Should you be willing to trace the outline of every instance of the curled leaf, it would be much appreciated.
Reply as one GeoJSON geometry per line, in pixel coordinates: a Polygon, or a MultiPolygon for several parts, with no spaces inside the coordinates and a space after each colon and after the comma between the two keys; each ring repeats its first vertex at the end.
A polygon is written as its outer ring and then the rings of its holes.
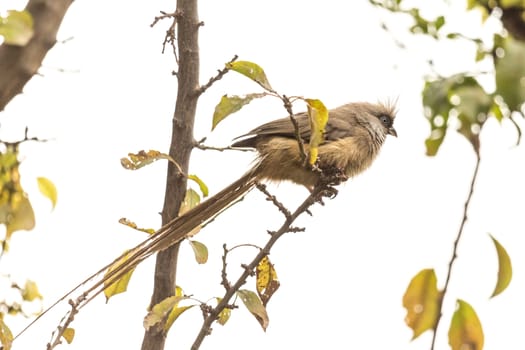
{"type": "Polygon", "coordinates": [[[152,234],[156,232],[154,229],[148,228],[139,228],[134,222],[129,220],[126,218],[121,218],[120,220],[119,218],[119,223],[127,226],[134,229],[139,231],[149,233],[147,234],[152,234]]]}
{"type": "Polygon", "coordinates": [[[154,150],[147,151],[142,150],[137,153],[128,153],[128,158],[121,158],[121,164],[125,169],[132,170],[137,170],[156,161],[160,159],[167,159],[175,165],[181,174],[182,172],[181,168],[179,165],[174,159],[167,154],[154,150]]]}
{"type": "Polygon", "coordinates": [[[491,298],[496,296],[503,292],[507,288],[511,281],[512,277],[512,266],[510,258],[504,247],[491,235],[490,236],[495,246],[498,258],[498,273],[497,282],[494,290],[491,296],[491,298]]]}
{"type": "Polygon", "coordinates": [[[328,120],[329,114],[327,109],[321,101],[317,99],[304,99],[307,103],[308,110],[308,114],[310,122],[311,134],[309,146],[309,162],[312,166],[317,160],[318,150],[318,146],[323,142],[324,138],[324,132],[326,124],[328,120]]]}
{"type": "Polygon", "coordinates": [[[223,120],[228,116],[238,111],[243,107],[253,101],[252,100],[266,96],[266,93],[253,93],[247,95],[243,97],[239,96],[229,96],[225,95],[221,98],[220,102],[216,105],[212,121],[212,130],[223,120]]]}
{"type": "Polygon", "coordinates": [[[208,250],[206,246],[202,243],[193,240],[189,240],[189,242],[193,250],[195,257],[196,261],[200,264],[203,264],[207,262],[208,258],[208,250]]]}
{"type": "Polygon", "coordinates": [[[164,330],[167,332],[178,318],[181,314],[195,306],[196,305],[187,305],[189,306],[184,306],[178,307],[180,306],[175,306],[171,311],[168,316],[166,322],[164,326],[164,330]]]}
{"type": "Polygon", "coordinates": [[[267,91],[273,91],[273,90],[265,74],[264,70],[260,66],[255,63],[247,61],[235,61],[226,64],[226,67],[243,75],[244,75],[257,83],[267,91]]]}
{"type": "Polygon", "coordinates": [[[56,205],[57,199],[57,191],[55,185],[48,179],[44,177],[38,177],[37,179],[38,187],[41,193],[47,198],[51,201],[53,209],[56,205]]]}
{"type": "Polygon", "coordinates": [[[437,288],[437,278],[434,269],[424,269],[414,276],[409,284],[403,297],[403,305],[407,311],[405,319],[406,324],[413,330],[413,340],[426,331],[434,329],[436,324],[439,311],[439,305],[443,294],[437,288]]]}
{"type": "Polygon", "coordinates": [[[198,184],[200,190],[203,195],[203,197],[207,197],[209,193],[209,191],[207,185],[196,175],[188,175],[188,179],[193,181],[198,184]]]}
{"type": "Polygon", "coordinates": [[[165,320],[167,316],[177,305],[179,301],[180,301],[186,298],[183,296],[179,296],[175,295],[166,298],[157,304],[152,307],[152,308],[145,317],[143,324],[145,329],[148,329],[153,326],[165,320]]]}
{"type": "Polygon", "coordinates": [[[266,255],[259,263],[256,269],[256,286],[257,292],[262,302],[263,306],[266,306],[272,296],[277,290],[279,288],[280,284],[278,280],[276,271],[273,265],[269,259],[266,255]]]}
{"type": "Polygon", "coordinates": [[[453,350],[462,350],[466,349],[473,350],[483,350],[484,336],[480,320],[471,305],[464,301],[457,299],[457,308],[453,315],[450,326],[448,335],[449,339],[449,344],[453,350]]]}
{"type": "Polygon", "coordinates": [[[265,331],[269,323],[269,318],[267,314],[266,309],[263,305],[257,294],[251,291],[247,290],[238,290],[237,294],[251,314],[255,317],[260,324],[264,331],[265,331]]]}

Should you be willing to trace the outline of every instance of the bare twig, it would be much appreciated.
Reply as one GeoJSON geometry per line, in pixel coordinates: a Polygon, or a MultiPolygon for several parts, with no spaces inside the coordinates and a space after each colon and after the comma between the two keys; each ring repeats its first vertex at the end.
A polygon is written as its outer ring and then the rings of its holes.
{"type": "Polygon", "coordinates": [[[200,95],[206,91],[209,88],[217,81],[221,79],[230,70],[229,65],[238,59],[238,55],[236,55],[227,63],[226,63],[224,68],[218,71],[217,75],[209,79],[209,80],[206,84],[199,87],[197,91],[198,94],[200,95]]]}
{"type": "Polygon", "coordinates": [[[193,143],[193,147],[203,150],[211,150],[223,152],[224,151],[231,150],[244,152],[253,151],[252,149],[244,148],[240,148],[229,146],[223,147],[219,147],[204,145],[204,143],[206,139],[206,137],[205,137],[200,140],[195,140],[193,143]]]}
{"type": "Polygon", "coordinates": [[[474,172],[471,180],[470,189],[465,202],[464,206],[463,217],[455,240],[453,246],[452,256],[449,262],[448,266],[447,275],[438,307],[439,312],[437,316],[431,343],[431,350],[435,350],[435,344],[437,331],[440,321],[442,317],[442,311],[443,301],[446,295],[451,277],[452,268],[457,258],[457,249],[464,230],[464,227],[468,217],[468,211],[478,174],[480,162],[480,157],[479,153],[476,153],[476,162],[474,172]]]}
{"type": "Polygon", "coordinates": [[[51,334],[51,341],[47,345],[46,349],[51,350],[62,343],[62,338],[69,326],[73,321],[75,316],[78,312],[77,304],[73,300],[69,300],[69,305],[71,306],[71,310],[64,316],[56,330],[51,334]]]}
{"type": "Polygon", "coordinates": [[[299,146],[301,157],[302,163],[306,164],[307,155],[306,154],[304,146],[304,142],[301,137],[299,130],[299,126],[292,109],[292,102],[290,98],[285,95],[281,95],[283,96],[279,96],[283,102],[284,106],[284,107],[288,113],[291,121],[294,127],[297,141],[299,146]]]}
{"type": "Polygon", "coordinates": [[[155,26],[160,20],[171,18],[172,22],[169,28],[167,29],[164,41],[162,45],[162,52],[163,54],[168,43],[172,48],[175,59],[177,64],[179,63],[178,58],[176,44],[176,29],[177,21],[181,14],[180,10],[172,13],[168,13],[160,10],[161,15],[154,18],[154,20],[150,26],[151,27],[155,26]]]}
{"type": "Polygon", "coordinates": [[[257,182],[256,186],[259,191],[266,195],[268,201],[271,201],[279,210],[284,215],[286,219],[289,219],[291,215],[290,211],[280,202],[277,200],[276,196],[275,196],[268,192],[267,188],[266,190],[266,185],[257,182]]]}

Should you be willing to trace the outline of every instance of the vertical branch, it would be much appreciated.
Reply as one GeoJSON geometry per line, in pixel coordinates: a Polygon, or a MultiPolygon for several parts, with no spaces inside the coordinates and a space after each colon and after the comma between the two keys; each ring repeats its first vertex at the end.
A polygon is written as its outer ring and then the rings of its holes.
{"type": "Polygon", "coordinates": [[[471,180],[470,189],[466,200],[464,206],[463,217],[455,240],[453,246],[453,250],[451,259],[448,265],[447,275],[441,298],[439,302],[439,310],[435,325],[431,343],[431,350],[435,350],[435,344],[437,331],[440,321],[442,317],[442,311],[443,301],[446,295],[451,277],[452,268],[457,258],[457,249],[461,238],[463,233],[464,227],[468,217],[468,210],[474,190],[474,189],[478,174],[480,162],[480,156],[478,150],[476,153],[476,162],[474,172],[471,180]]]}
{"type": "MultiPolygon", "coordinates": [[[[177,30],[178,38],[177,42],[179,57],[177,76],[178,80],[178,91],[174,115],[172,123],[172,136],[169,154],[181,167],[184,172],[188,172],[189,158],[193,143],[193,129],[198,95],[197,90],[199,86],[199,60],[198,31],[201,24],[198,19],[197,0],[178,0],[176,12],[177,30]]],[[[157,254],[154,278],[154,289],[150,305],[155,305],[165,298],[175,294],[176,269],[179,243],[157,254]]],[[[186,178],[180,174],[177,168],[170,162],[168,166],[164,206],[162,212],[162,221],[163,225],[177,216],[181,203],[184,198],[186,186],[186,178]]],[[[162,328],[151,327],[144,335],[142,346],[143,350],[164,349],[166,335],[162,328]]]]}

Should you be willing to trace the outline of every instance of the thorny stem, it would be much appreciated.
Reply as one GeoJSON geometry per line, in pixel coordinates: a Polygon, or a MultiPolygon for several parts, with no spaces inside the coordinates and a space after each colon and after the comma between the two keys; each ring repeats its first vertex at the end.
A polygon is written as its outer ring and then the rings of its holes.
{"type": "Polygon", "coordinates": [[[457,249],[461,238],[463,234],[465,224],[467,220],[468,216],[467,214],[473,193],[478,174],[481,157],[480,159],[479,151],[476,154],[476,162],[474,172],[471,180],[470,189],[466,200],[464,206],[463,217],[455,240],[453,246],[452,256],[449,262],[448,266],[447,275],[443,289],[442,296],[439,301],[438,308],[439,312],[437,316],[431,343],[431,350],[435,350],[435,344],[437,332],[442,316],[442,311],[443,301],[448,289],[449,283],[451,278],[452,268],[457,258],[457,249]]]}

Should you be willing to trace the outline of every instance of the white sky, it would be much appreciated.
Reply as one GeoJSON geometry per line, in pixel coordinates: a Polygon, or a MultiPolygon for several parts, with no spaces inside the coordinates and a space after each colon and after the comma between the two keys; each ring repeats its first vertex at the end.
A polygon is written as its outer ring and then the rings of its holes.
{"type": "MultiPolygon", "coordinates": [[[[263,66],[273,87],[282,93],[321,99],[329,108],[351,101],[373,101],[399,97],[399,112],[396,123],[399,139],[389,138],[378,160],[366,173],[341,187],[339,197],[313,209],[314,218],[302,217],[297,224],[307,227],[306,233],[290,234],[281,239],[270,255],[282,285],[269,304],[270,325],[265,334],[244,308],[236,309],[226,327],[216,325],[201,349],[290,348],[429,349],[430,332],[410,343],[411,331],[405,325],[401,298],[410,279],[423,268],[435,267],[442,287],[474,164],[474,155],[469,144],[451,131],[437,157],[428,159],[423,152],[428,126],[421,109],[422,76],[429,71],[423,60],[433,58],[442,74],[470,69],[474,49],[465,43],[435,46],[418,38],[407,38],[408,50],[399,51],[379,23],[389,15],[368,6],[368,2],[316,1],[200,1],[200,17],[206,24],[200,31],[201,79],[203,83],[235,55],[263,66]]],[[[37,281],[47,305],[122,252],[145,237],[117,223],[124,216],[144,227],[159,227],[166,165],[162,162],[133,173],[121,168],[119,158],[145,148],[167,151],[177,80],[169,74],[175,67],[171,54],[159,54],[168,22],[149,28],[159,10],[172,11],[176,1],[128,2],[77,2],[71,6],[58,39],[75,38],[54,48],[41,71],[43,76],[35,77],[2,114],[1,139],[21,137],[27,124],[31,134],[54,141],[24,147],[23,179],[37,211],[37,229],[14,235],[9,256],[2,258],[2,270],[37,281]],[[50,214],[48,202],[37,194],[34,177],[47,176],[58,186],[59,204],[50,214]]],[[[490,119],[482,134],[482,162],[480,176],[447,299],[437,349],[446,348],[446,333],[455,298],[463,298],[476,308],[486,333],[486,349],[523,348],[522,326],[513,320],[524,307],[525,273],[521,242],[525,171],[523,146],[514,147],[516,133],[508,121],[500,125],[490,119]],[[491,232],[507,249],[514,263],[514,278],[507,292],[489,301],[496,279],[496,254],[487,232],[491,232]]],[[[178,284],[201,300],[223,295],[219,275],[222,244],[262,243],[267,239],[265,231],[280,227],[283,217],[256,192],[218,219],[197,237],[211,250],[208,265],[197,265],[187,244],[182,249],[178,284]]],[[[154,258],[137,269],[126,294],[117,296],[106,305],[102,297],[81,311],[73,325],[77,332],[72,349],[140,348],[143,334],[142,320],[150,297],[154,258]]],[[[231,72],[200,99],[195,138],[208,137],[209,144],[226,146],[231,139],[261,123],[286,115],[278,100],[257,101],[231,117],[210,134],[211,115],[222,94],[241,94],[259,91],[257,85],[231,72]]],[[[191,172],[199,175],[214,193],[238,177],[249,166],[252,154],[195,151],[191,172]]],[[[201,313],[197,309],[186,312],[170,331],[167,348],[189,348],[200,327],[201,313]]],[[[15,349],[43,349],[64,310],[60,309],[44,319],[15,344],[15,349]]],[[[291,209],[306,197],[305,190],[289,184],[269,187],[291,209]]],[[[254,251],[234,255],[240,260],[230,262],[232,279],[240,263],[249,261],[254,251]]],[[[473,15],[467,23],[455,21],[467,30],[480,23],[473,15]]],[[[14,320],[11,327],[15,333],[27,320],[14,320]]],[[[402,28],[403,20],[389,20],[390,26],[402,28]]]]}

